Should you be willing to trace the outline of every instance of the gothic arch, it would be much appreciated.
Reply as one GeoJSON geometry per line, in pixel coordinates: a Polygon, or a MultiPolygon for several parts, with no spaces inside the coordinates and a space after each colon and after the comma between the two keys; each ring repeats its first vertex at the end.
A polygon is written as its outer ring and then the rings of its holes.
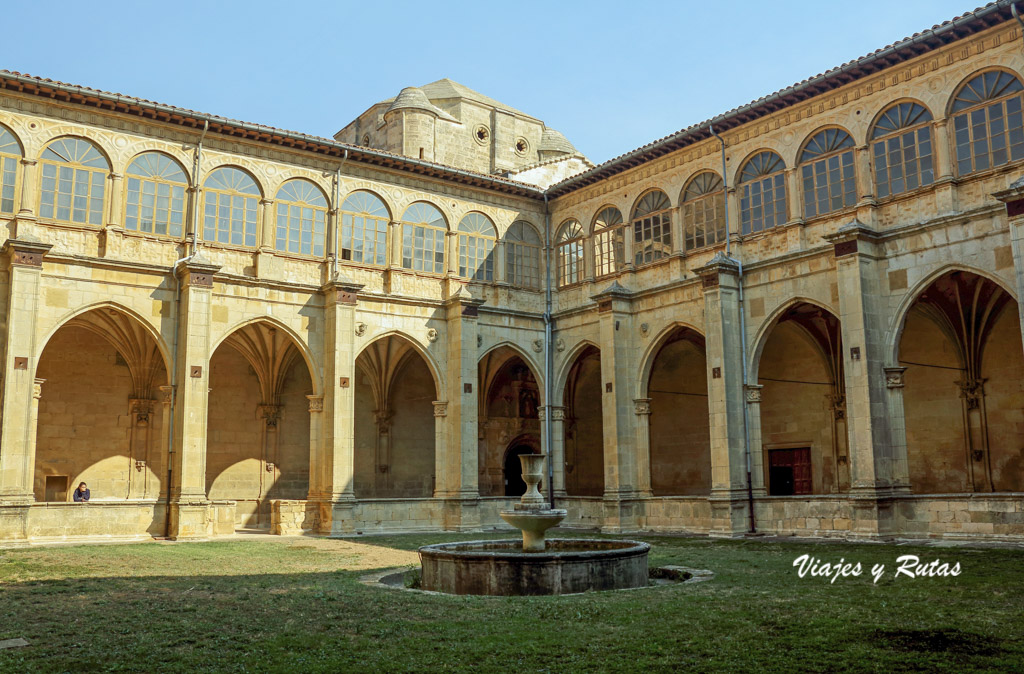
{"type": "Polygon", "coordinates": [[[592,347],[600,353],[600,346],[592,340],[584,339],[574,345],[570,351],[565,355],[554,379],[554,385],[552,393],[552,399],[557,401],[563,398],[568,375],[579,356],[587,347],[592,347]]]}
{"type": "Polygon", "coordinates": [[[781,304],[767,316],[760,326],[752,342],[754,346],[749,355],[748,381],[753,382],[757,380],[762,355],[765,345],[770,337],[773,329],[778,323],[780,318],[791,309],[796,306],[802,304],[810,305],[827,312],[838,320],[841,314],[825,303],[808,297],[798,296],[790,299],[781,304]]]}
{"type": "Polygon", "coordinates": [[[488,347],[478,358],[478,364],[483,361],[486,356],[504,347],[508,348],[513,351],[526,363],[534,377],[540,386],[542,395],[544,390],[544,380],[542,368],[524,348],[509,340],[505,340],[488,347]]]}
{"type": "Polygon", "coordinates": [[[640,374],[636,382],[634,398],[644,398],[648,389],[652,368],[655,360],[662,347],[666,344],[668,339],[678,330],[689,330],[705,339],[704,333],[692,324],[680,321],[674,321],[660,330],[658,334],[651,339],[650,343],[643,353],[640,360],[641,365],[640,374]]]}
{"type": "Polygon", "coordinates": [[[243,320],[227,329],[212,343],[207,358],[208,363],[221,345],[234,334],[245,327],[259,323],[266,323],[273,328],[281,330],[288,336],[304,361],[311,379],[314,395],[323,395],[323,389],[320,375],[320,369],[307,344],[293,329],[277,318],[270,316],[259,316],[243,320]]]}
{"type": "Polygon", "coordinates": [[[437,400],[442,400],[444,395],[444,378],[437,362],[423,345],[410,335],[400,330],[390,330],[368,337],[365,343],[355,352],[354,362],[374,343],[386,337],[397,337],[408,342],[413,349],[423,358],[434,381],[437,400]]]}

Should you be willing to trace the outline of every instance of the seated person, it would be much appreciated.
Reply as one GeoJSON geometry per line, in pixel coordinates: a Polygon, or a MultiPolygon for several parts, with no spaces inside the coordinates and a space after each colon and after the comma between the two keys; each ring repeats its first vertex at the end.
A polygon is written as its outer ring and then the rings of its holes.
{"type": "Polygon", "coordinates": [[[76,502],[88,502],[90,499],[90,491],[85,482],[81,482],[79,486],[73,491],[73,500],[76,502]]]}

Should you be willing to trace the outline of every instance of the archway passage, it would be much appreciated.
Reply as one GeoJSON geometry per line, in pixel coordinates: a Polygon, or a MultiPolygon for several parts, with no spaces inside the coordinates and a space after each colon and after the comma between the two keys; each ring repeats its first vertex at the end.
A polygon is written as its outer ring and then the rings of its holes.
{"type": "Polygon", "coordinates": [[[508,497],[521,497],[526,491],[526,484],[522,476],[522,467],[519,456],[523,454],[533,454],[540,453],[538,448],[534,443],[525,444],[520,441],[515,443],[506,451],[503,464],[504,495],[508,497]]]}
{"type": "Polygon", "coordinates": [[[918,297],[906,315],[899,345],[899,364],[906,368],[903,388],[909,476],[912,490],[918,493],[1021,491],[1024,487],[1024,363],[1017,306],[1010,295],[995,282],[968,271],[952,271],[935,280],[918,297]]]}
{"type": "Polygon", "coordinates": [[[565,435],[564,440],[566,493],[571,496],[602,496],[604,491],[604,462],[601,369],[600,352],[596,347],[588,346],[576,358],[568,374],[564,395],[565,417],[565,435]]]}
{"type": "Polygon", "coordinates": [[[433,401],[438,400],[436,383],[425,359],[407,339],[397,336],[386,336],[370,344],[356,359],[354,489],[357,498],[419,498],[432,496],[435,484],[435,423],[433,401]]]}
{"type": "Polygon", "coordinates": [[[206,489],[211,501],[235,501],[235,526],[241,528],[265,528],[270,526],[270,501],[277,499],[306,499],[309,491],[310,455],[310,422],[307,395],[312,393],[312,383],[308,367],[291,337],[282,330],[267,322],[257,322],[235,330],[215,351],[210,363],[210,385],[207,444],[206,489]]]}
{"type": "MultiPolygon", "coordinates": [[[[481,395],[478,417],[480,435],[478,460],[479,470],[479,489],[482,496],[508,496],[508,485],[514,482],[520,471],[516,468],[511,482],[508,473],[507,451],[513,438],[522,445],[540,451],[540,425],[539,414],[541,395],[537,379],[526,361],[512,348],[504,346],[484,354],[479,364],[478,371],[481,395]]],[[[513,456],[513,460],[518,467],[518,460],[513,456]]]]}
{"type": "Polygon", "coordinates": [[[679,327],[666,336],[652,363],[648,382],[647,395],[650,401],[649,435],[651,482],[652,492],[657,496],[682,495],[706,495],[710,493],[711,483],[710,426],[709,420],[705,348],[704,337],[691,329],[679,327]]]}
{"type": "Polygon", "coordinates": [[[167,461],[163,407],[158,401],[158,387],[168,384],[165,363],[154,338],[137,319],[118,309],[103,307],[80,314],[60,327],[45,346],[36,373],[44,381],[39,405],[34,487],[36,501],[62,502],[71,500],[71,491],[82,481],[87,483],[93,501],[158,500],[166,486],[167,461]]]}
{"type": "Polygon", "coordinates": [[[810,303],[796,303],[780,315],[770,330],[759,359],[757,383],[763,387],[760,414],[764,461],[764,480],[770,495],[793,495],[845,492],[849,487],[849,468],[842,352],[839,320],[831,312],[810,303]]]}

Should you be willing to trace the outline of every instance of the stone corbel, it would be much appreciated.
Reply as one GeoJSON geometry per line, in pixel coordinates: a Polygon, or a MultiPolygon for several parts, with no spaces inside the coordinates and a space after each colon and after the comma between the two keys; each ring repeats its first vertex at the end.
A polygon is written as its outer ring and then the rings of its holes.
{"type": "Polygon", "coordinates": [[[886,386],[890,389],[902,389],[904,386],[904,375],[907,368],[905,367],[886,367],[884,369],[886,380],[886,386]]]}
{"type": "Polygon", "coordinates": [[[857,219],[855,219],[832,233],[823,235],[823,238],[833,244],[836,259],[856,254],[872,254],[880,238],[879,232],[857,219]]]}
{"type": "Polygon", "coordinates": [[[0,250],[0,254],[8,258],[12,266],[31,267],[42,267],[44,256],[53,248],[52,244],[45,243],[31,235],[25,235],[18,238],[8,239],[0,250]]]}
{"type": "Polygon", "coordinates": [[[323,412],[324,407],[323,396],[311,395],[307,395],[306,397],[309,402],[308,409],[310,413],[318,413],[323,412]]]}
{"type": "Polygon", "coordinates": [[[640,398],[634,400],[634,411],[637,416],[649,416],[651,413],[651,398],[640,398]]]}
{"type": "Polygon", "coordinates": [[[438,418],[447,416],[448,401],[433,401],[434,413],[434,417],[438,418]]]}
{"type": "Polygon", "coordinates": [[[763,385],[751,384],[745,385],[745,401],[749,404],[760,404],[762,401],[762,397],[763,385]]]}

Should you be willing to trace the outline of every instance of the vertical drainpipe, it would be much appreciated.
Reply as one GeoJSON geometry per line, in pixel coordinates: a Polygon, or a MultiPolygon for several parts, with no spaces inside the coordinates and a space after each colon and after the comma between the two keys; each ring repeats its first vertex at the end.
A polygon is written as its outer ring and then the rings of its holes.
{"type": "Polygon", "coordinates": [[[193,179],[194,193],[192,216],[192,235],[190,255],[195,253],[198,245],[197,242],[199,238],[199,196],[201,173],[202,145],[209,128],[209,122],[207,119],[204,123],[203,130],[196,148],[196,152],[193,170],[193,179]]]}
{"type": "Polygon", "coordinates": [[[746,469],[746,480],[750,529],[749,533],[756,533],[756,525],[752,487],[752,462],[749,427],[749,406],[746,401],[746,394],[748,383],[748,372],[744,298],[743,271],[742,261],[731,256],[731,248],[728,209],[728,178],[724,140],[714,131],[713,126],[709,124],[709,132],[719,141],[721,149],[723,188],[725,193],[724,206],[724,214],[726,226],[726,257],[736,262],[738,266],[738,297],[740,320],[742,367],[742,381],[743,389],[742,396],[746,469]]]}
{"type": "Polygon", "coordinates": [[[552,380],[553,364],[552,337],[553,328],[551,315],[552,307],[552,287],[551,266],[552,254],[550,216],[547,192],[544,196],[545,265],[545,311],[543,315],[544,323],[544,371],[545,399],[544,431],[545,441],[548,453],[547,462],[547,480],[549,507],[554,509],[553,471],[552,400],[552,394],[553,384],[552,380]]]}

